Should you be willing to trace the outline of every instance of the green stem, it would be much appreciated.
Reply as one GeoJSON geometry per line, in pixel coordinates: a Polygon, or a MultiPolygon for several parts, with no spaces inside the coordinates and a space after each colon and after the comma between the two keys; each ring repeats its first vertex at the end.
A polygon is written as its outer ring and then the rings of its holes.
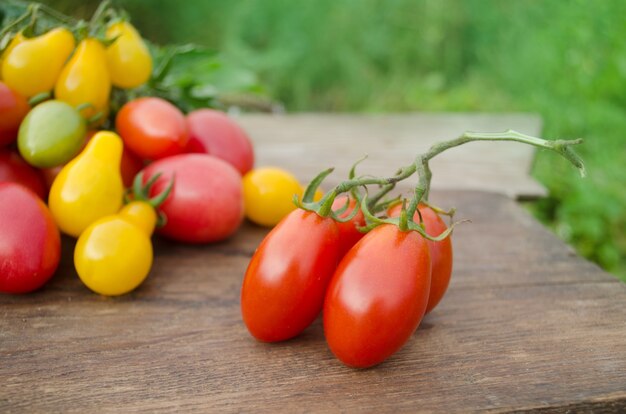
{"type": "MultiPolygon", "coordinates": [[[[455,139],[433,145],[426,153],[418,155],[413,163],[400,169],[396,175],[388,178],[372,177],[362,177],[352,178],[339,184],[325,196],[317,206],[323,215],[328,215],[332,199],[338,195],[359,186],[376,185],[382,186],[381,191],[374,196],[377,202],[392,189],[395,184],[409,177],[417,172],[419,177],[413,196],[406,211],[408,220],[412,220],[419,204],[422,200],[427,201],[429,197],[432,175],[428,161],[447,150],[470,142],[481,141],[512,141],[534,146],[540,148],[552,150],[571,162],[579,171],[581,176],[585,177],[585,168],[582,160],[571,147],[583,143],[582,139],[549,141],[510,130],[503,132],[498,133],[488,132],[484,133],[472,132],[467,132],[455,139]]],[[[369,202],[367,206],[373,206],[369,202]]]]}
{"type": "Polygon", "coordinates": [[[35,6],[30,4],[27,8],[26,12],[12,22],[8,25],[3,28],[0,32],[0,38],[2,38],[11,30],[20,24],[24,21],[32,16],[35,10],[35,6]]]}
{"type": "Polygon", "coordinates": [[[89,22],[89,30],[90,34],[95,34],[96,28],[102,24],[102,21],[105,16],[105,12],[109,9],[110,5],[110,0],[103,0],[98,6],[89,22]]]}

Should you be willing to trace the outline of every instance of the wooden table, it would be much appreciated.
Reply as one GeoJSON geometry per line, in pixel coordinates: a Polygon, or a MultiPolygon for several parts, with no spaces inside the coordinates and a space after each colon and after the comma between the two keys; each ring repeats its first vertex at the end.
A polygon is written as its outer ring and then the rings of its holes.
{"type": "MultiPolygon", "coordinates": [[[[72,242],[65,239],[63,261],[57,275],[43,290],[26,296],[0,296],[0,412],[105,412],[136,411],[267,412],[377,412],[564,411],[625,412],[626,401],[626,287],[594,265],[580,258],[512,200],[532,187],[525,183],[517,196],[512,189],[501,194],[462,189],[434,191],[433,201],[444,206],[457,206],[460,218],[471,218],[473,223],[461,226],[454,234],[455,268],[450,288],[440,306],[425,318],[417,332],[400,352],[375,369],[357,370],[346,368],[328,351],[319,320],[296,339],[278,344],[259,344],[248,335],[239,313],[239,291],[247,261],[267,230],[246,223],[231,240],[208,246],[187,246],[155,238],[157,257],[149,279],[133,293],[119,298],[106,298],[90,293],[76,277],[71,260],[72,242]]],[[[425,135],[458,127],[444,138],[451,138],[466,129],[503,129],[510,126],[534,134],[539,125],[529,117],[474,116],[352,117],[306,115],[286,118],[247,117],[243,121],[256,141],[260,164],[270,161],[306,175],[310,166],[324,167],[326,163],[310,157],[325,154],[341,167],[355,159],[335,150],[339,135],[349,142],[351,126],[360,133],[375,129],[363,125],[385,125],[390,144],[396,136],[410,137],[419,145],[425,135]],[[290,151],[296,151],[303,139],[318,152],[282,158],[279,140],[288,138],[290,151]],[[395,135],[396,120],[407,130],[395,135]]],[[[375,154],[381,165],[392,170],[400,162],[410,161],[414,149],[389,153],[383,148],[375,154]]],[[[370,137],[351,136],[358,154],[359,138],[371,146],[370,137]]],[[[471,166],[485,167],[468,161],[466,175],[477,174],[471,166]]]]}

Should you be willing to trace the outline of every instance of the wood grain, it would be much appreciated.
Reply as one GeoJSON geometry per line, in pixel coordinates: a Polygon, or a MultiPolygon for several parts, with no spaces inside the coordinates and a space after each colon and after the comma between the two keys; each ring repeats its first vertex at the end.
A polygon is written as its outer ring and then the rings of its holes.
{"type": "MultiPolygon", "coordinates": [[[[329,177],[329,182],[335,184],[345,178],[352,163],[366,155],[368,159],[361,165],[360,172],[382,176],[393,175],[398,167],[412,163],[416,155],[425,151],[434,143],[459,137],[464,131],[499,132],[510,129],[536,136],[542,130],[539,117],[526,114],[419,114],[375,115],[297,114],[293,115],[245,115],[238,119],[251,136],[255,144],[257,152],[257,165],[273,165],[285,168],[293,172],[304,182],[308,182],[323,168],[336,167],[335,173],[329,177]]],[[[433,188],[449,190],[479,190],[505,194],[512,198],[523,199],[532,199],[546,195],[546,189],[529,176],[534,151],[533,147],[516,143],[480,143],[467,144],[449,151],[433,160],[431,164],[433,172],[433,188]]]]}
{"type": "Polygon", "coordinates": [[[0,412],[165,412],[184,411],[219,412],[471,412],[476,411],[625,412],[626,400],[626,286],[576,255],[507,197],[482,192],[435,192],[433,201],[444,206],[458,206],[460,218],[472,218],[472,223],[461,226],[454,234],[455,268],[450,290],[438,308],[424,320],[415,335],[402,350],[376,369],[350,370],[335,359],[326,346],[319,320],[298,338],[279,344],[259,344],[248,335],[239,315],[239,291],[247,262],[266,230],[247,223],[231,240],[210,246],[187,246],[156,238],[156,262],[149,278],[135,293],[119,298],[106,298],[93,294],[81,285],[72,267],[72,242],[65,239],[63,265],[53,280],[39,293],[21,296],[0,295],[0,412]]]}

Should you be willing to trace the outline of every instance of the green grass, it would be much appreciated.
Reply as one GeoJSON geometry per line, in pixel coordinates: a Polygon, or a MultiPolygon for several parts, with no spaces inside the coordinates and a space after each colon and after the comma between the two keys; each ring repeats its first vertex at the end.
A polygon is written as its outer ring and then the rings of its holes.
{"type": "MultiPolygon", "coordinates": [[[[585,138],[585,144],[579,148],[587,164],[588,177],[582,181],[571,167],[552,155],[539,154],[532,174],[550,189],[550,197],[531,206],[533,212],[579,252],[626,281],[626,41],[626,0],[545,0],[425,0],[273,0],[219,1],[127,0],[122,2],[146,37],[159,42],[197,42],[220,50],[228,59],[257,73],[271,96],[283,102],[289,111],[530,111],[540,113],[545,121],[544,138],[585,138]]],[[[62,0],[71,11],[77,2],[62,0]]],[[[83,2],[82,7],[93,8],[93,2],[83,2]]]]}

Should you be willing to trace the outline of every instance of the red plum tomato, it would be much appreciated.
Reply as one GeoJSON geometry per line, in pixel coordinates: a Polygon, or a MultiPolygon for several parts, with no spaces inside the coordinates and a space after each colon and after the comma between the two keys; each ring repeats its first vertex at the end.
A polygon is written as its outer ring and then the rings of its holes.
{"type": "Polygon", "coordinates": [[[187,114],[187,124],[189,132],[189,141],[186,148],[188,152],[209,154],[224,160],[232,165],[240,172],[242,176],[252,169],[254,164],[254,154],[252,145],[248,136],[245,132],[236,122],[223,112],[209,109],[200,109],[187,114]]]}
{"type": "Polygon", "coordinates": [[[46,200],[47,193],[43,177],[41,173],[36,169],[30,166],[17,152],[7,149],[0,149],[0,182],[14,182],[23,185],[32,191],[43,200],[46,200]]]}
{"type": "Polygon", "coordinates": [[[5,83],[0,81],[0,147],[13,143],[16,139],[20,124],[30,109],[26,99],[8,87],[5,83]]]}
{"type": "Polygon", "coordinates": [[[213,156],[202,154],[181,154],[153,162],[144,169],[144,177],[146,181],[158,172],[162,174],[150,189],[150,195],[154,196],[164,191],[173,177],[174,183],[171,193],[159,209],[167,218],[167,224],[157,231],[161,234],[175,240],[192,243],[203,243],[219,241],[228,238],[237,230],[243,219],[243,201],[241,176],[231,165],[213,156]]]}
{"type": "Polygon", "coordinates": [[[321,310],[327,285],[337,265],[338,258],[339,232],[335,221],[330,218],[324,218],[313,212],[297,209],[290,213],[272,229],[261,243],[252,258],[245,274],[241,295],[241,308],[243,320],[252,336],[261,341],[270,342],[286,340],[296,336],[312,323],[321,310]]]}
{"type": "Polygon", "coordinates": [[[183,153],[188,141],[188,133],[184,114],[175,106],[164,99],[153,97],[143,97],[129,102],[122,107],[116,116],[116,129],[127,147],[141,159],[154,160],[178,154],[183,153]]]}
{"type": "Polygon", "coordinates": [[[326,340],[333,354],[348,366],[364,368],[379,364],[401,348],[417,328],[425,312],[430,288],[430,258],[426,240],[416,231],[402,231],[395,225],[385,224],[373,229],[354,246],[342,260],[332,278],[325,297],[323,321],[326,340]]]}
{"type": "MultiPolygon", "coordinates": [[[[434,309],[441,300],[447,290],[451,277],[453,261],[453,251],[451,237],[448,237],[442,241],[436,242],[427,240],[430,252],[432,265],[431,286],[430,294],[426,314],[434,309]]],[[[421,204],[418,208],[424,222],[425,229],[428,234],[435,237],[447,230],[447,226],[441,217],[434,211],[426,205],[421,204]]],[[[389,209],[388,214],[391,218],[399,216],[402,207],[398,205],[389,209]]],[[[414,217],[414,221],[419,223],[419,216],[416,211],[414,217]]]]}
{"type": "Polygon", "coordinates": [[[41,199],[28,189],[17,183],[0,183],[0,292],[7,293],[25,293],[33,291],[44,285],[52,276],[57,268],[60,258],[60,234],[48,209],[41,199]]]}

